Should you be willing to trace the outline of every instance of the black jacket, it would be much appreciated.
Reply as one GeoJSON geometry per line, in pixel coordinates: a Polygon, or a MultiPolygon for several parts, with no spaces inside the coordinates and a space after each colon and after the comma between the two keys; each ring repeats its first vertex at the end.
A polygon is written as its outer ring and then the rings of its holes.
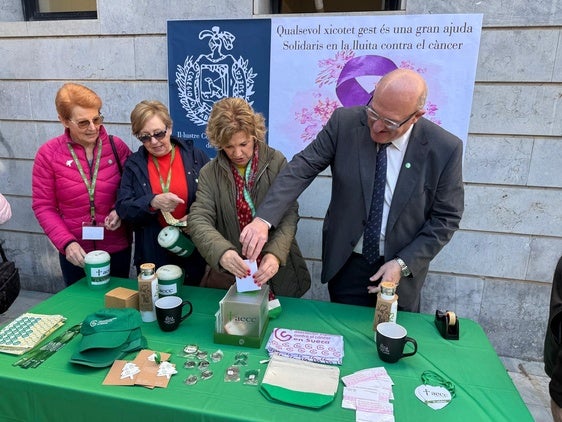
{"type": "Polygon", "coordinates": [[[554,274],[552,286],[549,316],[544,345],[544,355],[545,371],[551,378],[549,386],[549,391],[552,399],[562,408],[562,256],[558,262],[554,274]]]}
{"type": "MultiPolygon", "coordinates": [[[[143,263],[151,262],[155,264],[156,268],[168,264],[175,264],[181,266],[186,274],[186,283],[191,284],[197,284],[204,272],[205,262],[196,250],[189,258],[181,258],[169,252],[158,244],[157,237],[162,228],[158,221],[158,211],[152,211],[150,204],[155,195],[152,191],[150,184],[147,165],[148,151],[142,146],[129,157],[125,164],[116,203],[116,210],[118,214],[134,231],[135,236],[134,263],[137,268],[143,263]]],[[[200,169],[209,161],[209,157],[201,150],[194,147],[192,140],[187,140],[171,137],[171,141],[178,148],[184,165],[188,187],[187,207],[188,211],[195,199],[200,169]]]]}

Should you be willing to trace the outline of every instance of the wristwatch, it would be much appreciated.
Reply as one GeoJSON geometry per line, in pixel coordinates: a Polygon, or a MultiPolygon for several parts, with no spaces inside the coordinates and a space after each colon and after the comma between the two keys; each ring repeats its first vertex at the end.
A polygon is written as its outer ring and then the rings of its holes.
{"type": "Polygon", "coordinates": [[[400,265],[401,269],[401,274],[403,277],[407,277],[411,275],[411,271],[402,259],[396,256],[395,261],[400,265]]]}

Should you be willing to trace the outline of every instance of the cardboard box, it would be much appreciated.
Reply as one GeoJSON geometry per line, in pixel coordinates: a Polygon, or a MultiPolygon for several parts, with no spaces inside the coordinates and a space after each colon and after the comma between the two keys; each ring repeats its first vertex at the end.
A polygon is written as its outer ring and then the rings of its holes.
{"type": "Polygon", "coordinates": [[[134,290],[121,287],[117,287],[110,291],[105,294],[105,308],[130,308],[139,309],[139,299],[138,292],[134,290]]]}

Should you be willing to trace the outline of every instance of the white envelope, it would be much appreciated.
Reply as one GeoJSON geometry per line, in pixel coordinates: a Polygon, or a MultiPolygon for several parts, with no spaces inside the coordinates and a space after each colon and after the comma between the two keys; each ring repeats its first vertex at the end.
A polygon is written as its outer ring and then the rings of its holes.
{"type": "Polygon", "coordinates": [[[236,277],[236,281],[237,291],[240,292],[256,291],[261,289],[261,287],[257,285],[254,281],[253,277],[254,273],[258,270],[256,261],[250,262],[248,259],[243,261],[249,266],[250,270],[250,275],[243,278],[236,277]]]}

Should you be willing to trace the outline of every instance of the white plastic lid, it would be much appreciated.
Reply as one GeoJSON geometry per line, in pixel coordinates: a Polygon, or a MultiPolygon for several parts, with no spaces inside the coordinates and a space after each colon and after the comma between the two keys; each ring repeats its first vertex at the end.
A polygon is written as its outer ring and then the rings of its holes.
{"type": "Polygon", "coordinates": [[[172,280],[177,279],[183,276],[183,272],[180,266],[170,264],[159,267],[156,273],[158,280],[172,280]]]}
{"type": "Polygon", "coordinates": [[[88,264],[98,264],[105,263],[110,261],[110,255],[106,251],[100,250],[95,250],[86,254],[85,259],[84,257],[84,262],[88,264]]]}
{"type": "Polygon", "coordinates": [[[180,235],[180,232],[178,228],[173,226],[167,226],[162,229],[159,234],[157,239],[159,244],[163,247],[168,249],[177,241],[180,235]]]}

